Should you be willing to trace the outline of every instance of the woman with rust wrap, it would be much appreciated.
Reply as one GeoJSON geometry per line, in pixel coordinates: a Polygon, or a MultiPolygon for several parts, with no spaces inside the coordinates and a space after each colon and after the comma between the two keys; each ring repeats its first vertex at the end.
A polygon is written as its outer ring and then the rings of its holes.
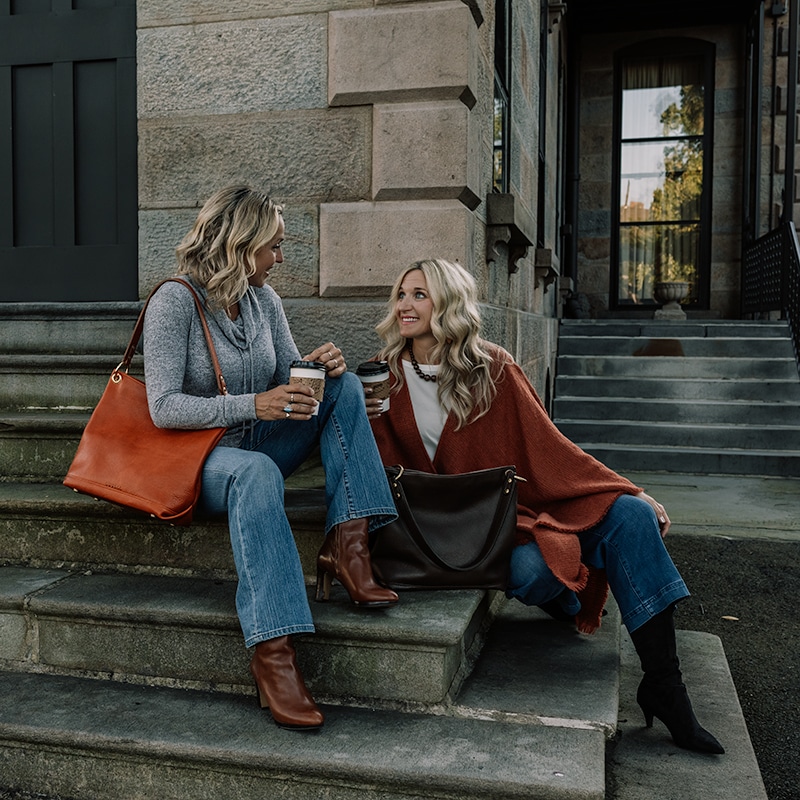
{"type": "Polygon", "coordinates": [[[452,474],[514,464],[524,481],[518,485],[517,545],[512,554],[508,595],[560,619],[574,620],[579,630],[588,634],[597,629],[610,586],[641,661],[644,675],[636,696],[649,726],[654,716],[663,721],[678,746],[706,753],[724,753],[722,746],[695,718],[679,669],[673,621],[674,604],[690,594],[661,541],[671,525],[662,505],[565,438],[551,422],[537,394],[509,352],[479,337],[480,323],[475,282],[462,266],[439,259],[415,262],[399,276],[392,291],[386,316],[376,328],[385,344],[378,358],[389,362],[393,384],[390,411],[381,414],[379,402],[367,397],[368,412],[384,464],[435,473],[452,474]]]}

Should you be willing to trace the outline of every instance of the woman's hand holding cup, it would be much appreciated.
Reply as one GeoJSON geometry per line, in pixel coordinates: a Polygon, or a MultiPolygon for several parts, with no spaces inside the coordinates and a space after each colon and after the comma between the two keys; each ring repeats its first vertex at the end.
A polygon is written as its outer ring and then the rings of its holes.
{"type": "Polygon", "coordinates": [[[348,369],[341,350],[335,344],[329,342],[318,347],[306,356],[302,356],[304,361],[323,363],[328,377],[336,378],[341,375],[348,369]]]}
{"type": "Polygon", "coordinates": [[[383,413],[384,405],[384,400],[371,396],[373,393],[373,389],[366,386],[364,387],[365,395],[365,400],[367,416],[370,419],[378,418],[383,413]]]}
{"type": "Polygon", "coordinates": [[[312,388],[300,383],[290,382],[289,384],[276,387],[268,391],[256,394],[255,399],[256,417],[261,420],[270,421],[281,419],[289,419],[298,421],[311,419],[318,405],[314,398],[314,392],[312,388]]]}

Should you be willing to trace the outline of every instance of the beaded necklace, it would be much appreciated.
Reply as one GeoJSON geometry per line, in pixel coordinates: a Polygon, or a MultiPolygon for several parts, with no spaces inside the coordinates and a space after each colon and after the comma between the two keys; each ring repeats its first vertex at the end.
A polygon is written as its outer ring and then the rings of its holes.
{"type": "Polygon", "coordinates": [[[423,372],[415,358],[413,351],[413,342],[409,338],[407,350],[408,350],[412,367],[417,375],[422,379],[426,381],[433,382],[437,382],[437,376],[434,374],[430,374],[423,372]]]}

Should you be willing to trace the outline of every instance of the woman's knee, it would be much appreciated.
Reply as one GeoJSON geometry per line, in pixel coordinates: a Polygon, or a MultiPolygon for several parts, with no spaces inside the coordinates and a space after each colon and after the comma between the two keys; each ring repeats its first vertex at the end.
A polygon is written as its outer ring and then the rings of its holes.
{"type": "Polygon", "coordinates": [[[514,597],[529,605],[538,605],[556,597],[564,588],[547,565],[538,546],[531,542],[514,548],[511,557],[509,583],[506,593],[508,597],[514,597]]]}
{"type": "Polygon", "coordinates": [[[350,372],[346,372],[337,378],[326,380],[325,391],[325,398],[330,401],[335,402],[345,400],[356,399],[361,400],[364,394],[361,382],[355,374],[350,372]]]}
{"type": "Polygon", "coordinates": [[[658,531],[658,524],[654,509],[642,498],[627,494],[619,497],[612,505],[604,521],[613,526],[634,532],[641,532],[642,528],[651,527],[658,531]]]}
{"type": "Polygon", "coordinates": [[[272,484],[283,486],[283,477],[279,468],[275,461],[266,454],[256,451],[250,451],[247,458],[241,461],[234,474],[235,479],[241,483],[252,482],[260,486],[272,484]]]}

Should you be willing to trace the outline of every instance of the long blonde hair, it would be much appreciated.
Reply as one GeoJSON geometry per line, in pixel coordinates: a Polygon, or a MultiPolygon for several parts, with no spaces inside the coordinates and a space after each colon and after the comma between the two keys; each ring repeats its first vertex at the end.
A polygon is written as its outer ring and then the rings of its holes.
{"type": "Polygon", "coordinates": [[[217,191],[206,202],[200,211],[192,229],[188,232],[176,250],[179,274],[187,274],[206,289],[208,306],[213,309],[227,308],[240,300],[247,293],[249,277],[255,273],[255,253],[274,238],[279,229],[282,212],[282,207],[273,202],[266,193],[245,186],[232,186],[217,191]]]}
{"type": "Polygon", "coordinates": [[[385,344],[379,356],[388,362],[391,370],[397,379],[396,390],[403,386],[404,378],[400,357],[409,344],[401,333],[397,317],[396,306],[401,286],[407,274],[418,269],[424,274],[433,308],[430,328],[437,343],[429,355],[434,363],[440,364],[437,380],[438,398],[443,407],[456,416],[458,429],[487,413],[496,394],[496,389],[492,373],[493,360],[479,334],[481,321],[478,307],[476,283],[471,275],[459,264],[440,259],[417,261],[403,271],[393,285],[385,317],[375,328],[385,344]]]}

